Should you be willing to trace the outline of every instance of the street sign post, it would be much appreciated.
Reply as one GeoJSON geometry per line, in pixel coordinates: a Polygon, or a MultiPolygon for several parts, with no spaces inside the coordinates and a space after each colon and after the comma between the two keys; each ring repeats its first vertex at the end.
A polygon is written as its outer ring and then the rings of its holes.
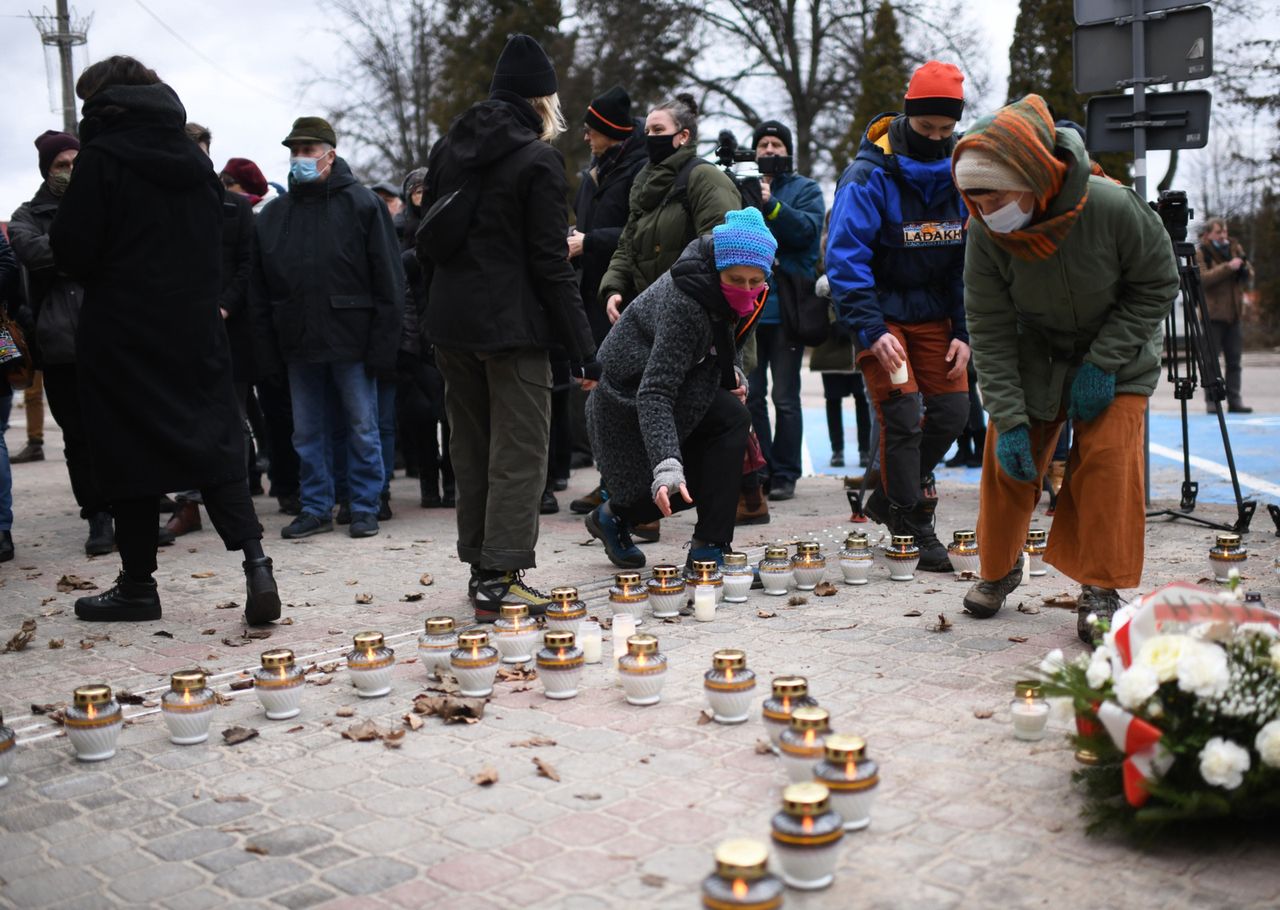
{"type": "MultiPolygon", "coordinates": [[[[1152,19],[1146,23],[1145,40],[1146,47],[1145,70],[1148,85],[1204,79],[1212,74],[1212,11],[1206,5],[1167,13],[1163,18],[1152,19]]],[[[1127,88],[1135,75],[1131,59],[1134,23],[1117,26],[1108,22],[1076,28],[1074,35],[1074,86],[1076,91],[1083,94],[1127,88]]]]}
{"type": "Polygon", "coordinates": [[[1202,90],[1158,93],[1148,94],[1145,99],[1145,112],[1136,113],[1133,95],[1110,95],[1093,97],[1087,104],[1087,146],[1093,152],[1125,152],[1132,148],[1134,131],[1141,128],[1145,133],[1148,150],[1200,149],[1206,146],[1211,107],[1211,93],[1202,90]]]}
{"type": "MultiPolygon", "coordinates": [[[[1089,25],[1123,19],[1133,15],[1133,0],[1074,0],[1074,19],[1077,25],[1089,25]]],[[[1142,7],[1147,14],[1157,13],[1179,8],[1197,5],[1204,0],[1145,0],[1142,7]]]]}

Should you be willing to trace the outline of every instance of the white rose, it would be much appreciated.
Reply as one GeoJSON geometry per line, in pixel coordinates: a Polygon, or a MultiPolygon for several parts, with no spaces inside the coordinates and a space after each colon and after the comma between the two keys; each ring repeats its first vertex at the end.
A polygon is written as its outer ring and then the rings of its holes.
{"type": "Polygon", "coordinates": [[[1177,662],[1176,671],[1179,689],[1193,694],[1200,698],[1208,698],[1219,697],[1226,693],[1230,680],[1226,652],[1219,646],[1202,642],[1194,642],[1194,647],[1189,648],[1181,654],[1177,662]]]}
{"type": "Polygon", "coordinates": [[[1039,665],[1039,669],[1042,674],[1049,676],[1056,674],[1063,669],[1065,664],[1063,651],[1060,649],[1054,649],[1046,655],[1039,665]]]}
{"type": "Polygon", "coordinates": [[[1051,697],[1047,699],[1050,707],[1050,721],[1058,726],[1070,726],[1074,723],[1075,713],[1072,697],[1051,697]]]}
{"type": "Polygon", "coordinates": [[[1120,704],[1127,709],[1136,710],[1156,692],[1159,682],[1155,673],[1151,668],[1135,664],[1119,676],[1115,683],[1115,695],[1120,704]]]}
{"type": "Polygon", "coordinates": [[[1101,654],[1101,648],[1094,655],[1086,671],[1086,680],[1089,686],[1094,689],[1100,689],[1110,680],[1112,668],[1110,658],[1101,654]]]}
{"type": "Polygon", "coordinates": [[[1179,659],[1196,644],[1195,640],[1185,635],[1170,634],[1156,636],[1143,642],[1133,663],[1152,669],[1160,683],[1171,681],[1177,677],[1177,668],[1179,659]]]}
{"type": "Polygon", "coordinates": [[[1199,755],[1199,767],[1202,778],[1209,784],[1231,790],[1240,786],[1243,781],[1243,774],[1249,770],[1251,763],[1249,752],[1234,742],[1215,736],[1205,746],[1199,755]]]}
{"type": "Polygon", "coordinates": [[[1279,638],[1280,634],[1275,627],[1268,623],[1260,622],[1242,624],[1236,629],[1238,635],[1254,635],[1273,640],[1279,638]]]}
{"type": "Polygon", "coordinates": [[[1197,624],[1189,630],[1189,634],[1198,640],[1217,642],[1227,641],[1232,638],[1236,630],[1231,623],[1224,621],[1218,622],[1206,622],[1197,624]]]}
{"type": "Polygon", "coordinates": [[[1275,768],[1280,768],[1280,720],[1274,720],[1261,727],[1255,739],[1254,746],[1260,757],[1263,764],[1275,768]]]}

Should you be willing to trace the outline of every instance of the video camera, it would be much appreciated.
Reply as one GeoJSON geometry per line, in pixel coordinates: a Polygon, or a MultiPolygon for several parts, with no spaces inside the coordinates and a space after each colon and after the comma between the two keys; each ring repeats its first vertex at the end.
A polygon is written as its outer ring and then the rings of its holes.
{"type": "Polygon", "coordinates": [[[757,159],[755,149],[741,148],[732,131],[722,130],[718,135],[718,144],[715,151],[717,163],[738,188],[746,205],[759,205],[761,200],[760,180],[761,176],[776,176],[789,173],[794,169],[792,156],[767,156],[757,159]]]}
{"type": "Polygon", "coordinates": [[[1189,206],[1186,193],[1178,190],[1167,190],[1160,193],[1157,202],[1148,204],[1160,217],[1169,236],[1175,244],[1187,241],[1189,220],[1195,213],[1189,206]]]}

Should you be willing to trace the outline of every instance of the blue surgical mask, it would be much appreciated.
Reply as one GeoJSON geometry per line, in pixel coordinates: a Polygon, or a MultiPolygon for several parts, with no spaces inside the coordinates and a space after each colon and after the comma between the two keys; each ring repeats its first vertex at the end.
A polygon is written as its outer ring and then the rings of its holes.
{"type": "Polygon", "coordinates": [[[303,183],[316,182],[321,177],[318,166],[318,159],[307,157],[290,157],[290,175],[295,182],[303,183]]]}

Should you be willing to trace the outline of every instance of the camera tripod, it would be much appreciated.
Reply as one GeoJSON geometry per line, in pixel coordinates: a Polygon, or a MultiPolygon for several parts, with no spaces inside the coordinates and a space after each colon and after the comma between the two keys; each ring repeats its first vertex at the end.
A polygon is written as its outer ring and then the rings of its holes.
{"type": "Polygon", "coordinates": [[[1208,328],[1209,318],[1193,244],[1186,241],[1184,227],[1182,240],[1172,237],[1179,276],[1180,293],[1166,317],[1164,336],[1168,379],[1173,386],[1175,398],[1180,402],[1184,477],[1179,508],[1149,511],[1147,517],[1167,516],[1173,519],[1182,519],[1215,529],[1247,533],[1258,503],[1243,498],[1224,413],[1223,403],[1227,396],[1225,380],[1221,371],[1216,343],[1208,328]],[[1216,412],[1238,516],[1234,524],[1226,524],[1193,515],[1198,495],[1198,482],[1191,479],[1188,415],[1189,402],[1193,400],[1198,386],[1203,387],[1209,402],[1216,412]],[[1180,339],[1176,322],[1179,305],[1183,316],[1184,330],[1180,339]]]}

